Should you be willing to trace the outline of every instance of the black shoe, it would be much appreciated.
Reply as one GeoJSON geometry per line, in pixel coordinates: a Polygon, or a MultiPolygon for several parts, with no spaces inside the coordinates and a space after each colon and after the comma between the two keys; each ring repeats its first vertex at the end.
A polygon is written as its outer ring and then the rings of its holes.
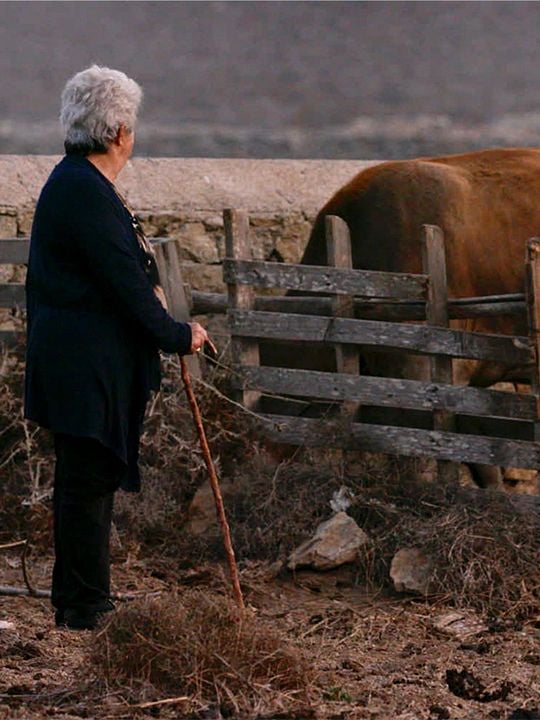
{"type": "Polygon", "coordinates": [[[114,611],[115,607],[111,601],[107,601],[107,604],[97,609],[92,609],[68,608],[55,610],[55,623],[57,627],[77,630],[95,630],[102,618],[106,613],[114,611]]]}

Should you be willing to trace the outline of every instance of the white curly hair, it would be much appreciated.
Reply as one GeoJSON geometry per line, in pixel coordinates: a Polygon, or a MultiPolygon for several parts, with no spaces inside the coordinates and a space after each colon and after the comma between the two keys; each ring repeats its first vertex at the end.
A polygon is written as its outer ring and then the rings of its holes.
{"type": "Polygon", "coordinates": [[[129,131],[133,131],[142,97],[142,88],[123,72],[94,64],[90,67],[74,75],[66,84],[61,97],[60,121],[65,133],[64,145],[66,152],[87,155],[93,152],[106,153],[121,124],[129,131]]]}

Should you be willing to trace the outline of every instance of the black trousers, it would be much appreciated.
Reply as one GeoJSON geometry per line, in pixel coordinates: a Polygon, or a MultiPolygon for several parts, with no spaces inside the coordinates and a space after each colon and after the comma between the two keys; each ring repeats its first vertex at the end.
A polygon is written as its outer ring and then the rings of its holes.
{"type": "Polygon", "coordinates": [[[55,433],[56,466],[53,503],[54,507],[54,532],[55,558],[52,587],[52,604],[58,610],[72,609],[82,613],[100,612],[107,609],[110,592],[110,566],[109,543],[114,491],[118,488],[122,464],[111,451],[94,439],[55,433]]]}

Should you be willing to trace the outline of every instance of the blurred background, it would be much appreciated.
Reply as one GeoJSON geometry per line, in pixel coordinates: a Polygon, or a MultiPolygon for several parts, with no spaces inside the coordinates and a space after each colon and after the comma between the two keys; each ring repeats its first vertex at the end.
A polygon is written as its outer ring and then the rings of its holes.
{"type": "Polygon", "coordinates": [[[26,2],[0,2],[0,153],[61,153],[62,147],[57,121],[60,91],[68,77],[94,62],[123,70],[143,84],[145,95],[136,150],[138,155],[229,157],[394,158],[501,145],[537,145],[540,131],[540,81],[537,52],[540,28],[540,2],[26,2]]]}

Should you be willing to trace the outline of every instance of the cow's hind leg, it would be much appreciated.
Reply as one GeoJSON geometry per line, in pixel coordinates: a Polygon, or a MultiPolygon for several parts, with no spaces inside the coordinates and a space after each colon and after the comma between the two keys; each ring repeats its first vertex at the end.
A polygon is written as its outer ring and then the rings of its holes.
{"type": "Polygon", "coordinates": [[[486,489],[488,488],[503,489],[503,475],[500,467],[474,463],[469,463],[468,466],[471,472],[472,477],[475,483],[481,488],[486,489]]]}

